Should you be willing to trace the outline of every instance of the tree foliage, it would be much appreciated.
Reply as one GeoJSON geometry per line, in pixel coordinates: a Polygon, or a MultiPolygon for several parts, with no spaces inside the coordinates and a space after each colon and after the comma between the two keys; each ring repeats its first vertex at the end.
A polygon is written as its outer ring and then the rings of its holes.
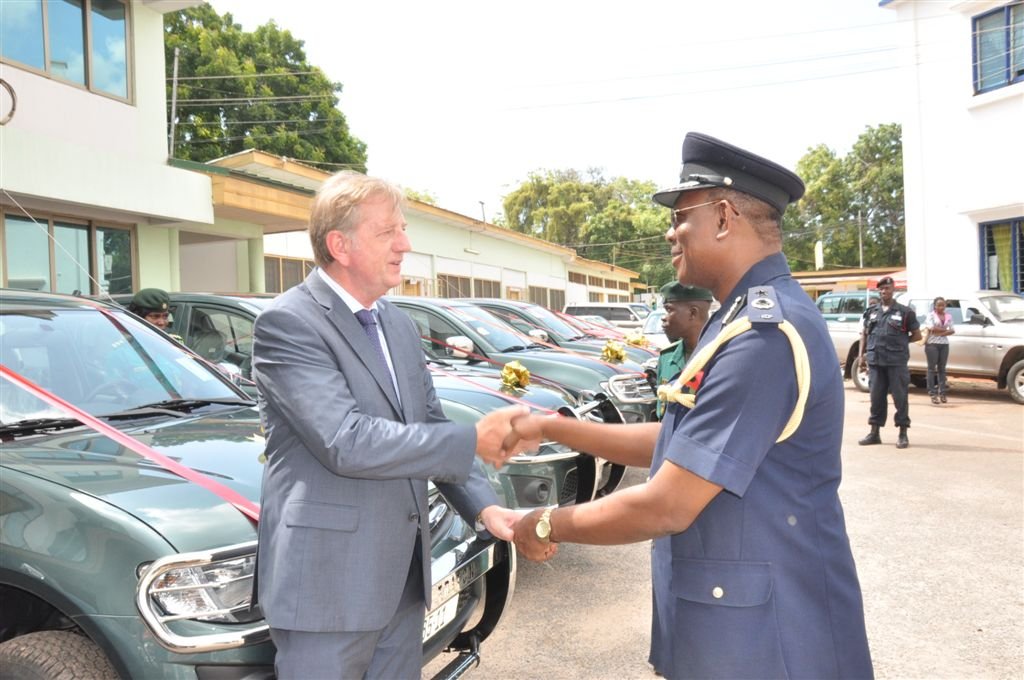
{"type": "Polygon", "coordinates": [[[619,266],[639,272],[641,281],[650,286],[659,286],[675,277],[664,236],[668,218],[667,212],[650,200],[656,188],[653,182],[617,177],[608,180],[598,168],[582,172],[571,170],[540,170],[533,173],[516,189],[504,197],[502,224],[516,231],[576,249],[581,256],[619,266]]]}
{"type": "Polygon", "coordinates": [[[252,32],[243,31],[229,13],[220,16],[209,4],[167,14],[164,19],[168,98],[171,103],[172,73],[175,47],[179,49],[175,153],[176,158],[204,161],[252,148],[301,160],[341,165],[365,172],[366,144],[351,135],[344,115],[336,108],[341,84],[330,81],[320,69],[307,63],[302,41],[293,37],[289,31],[280,29],[271,21],[252,32]]]}
{"type": "Polygon", "coordinates": [[[798,162],[796,170],[806,183],[806,196],[795,206],[791,206],[784,218],[784,251],[794,269],[814,269],[814,243],[820,239],[823,243],[825,269],[861,266],[859,242],[863,242],[863,267],[901,266],[905,264],[905,232],[901,127],[898,123],[866,128],[846,156],[841,157],[824,145],[813,146],[798,162]]]}

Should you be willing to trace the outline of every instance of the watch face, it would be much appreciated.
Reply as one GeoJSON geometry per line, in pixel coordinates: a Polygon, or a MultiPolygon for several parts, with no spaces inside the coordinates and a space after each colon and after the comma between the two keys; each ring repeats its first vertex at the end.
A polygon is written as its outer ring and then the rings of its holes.
{"type": "Polygon", "coordinates": [[[540,520],[535,527],[535,531],[538,537],[542,539],[547,539],[550,533],[550,523],[546,520],[540,520]]]}

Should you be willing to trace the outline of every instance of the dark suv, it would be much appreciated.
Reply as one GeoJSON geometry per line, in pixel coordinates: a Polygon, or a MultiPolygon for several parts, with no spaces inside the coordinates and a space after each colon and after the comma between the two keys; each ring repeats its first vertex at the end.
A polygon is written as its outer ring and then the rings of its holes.
{"type": "MultiPolygon", "coordinates": [[[[0,671],[12,677],[260,679],[272,677],[274,652],[261,612],[250,603],[256,547],[256,527],[230,496],[237,493],[248,506],[259,502],[264,445],[255,405],[220,372],[121,308],[78,298],[20,291],[0,291],[0,562],[0,671]],[[82,425],[83,413],[99,419],[93,426],[82,425]]],[[[448,648],[463,652],[446,671],[459,673],[497,623],[514,589],[515,555],[506,543],[478,536],[433,487],[430,494],[433,593],[424,624],[424,660],[448,648]]]]}

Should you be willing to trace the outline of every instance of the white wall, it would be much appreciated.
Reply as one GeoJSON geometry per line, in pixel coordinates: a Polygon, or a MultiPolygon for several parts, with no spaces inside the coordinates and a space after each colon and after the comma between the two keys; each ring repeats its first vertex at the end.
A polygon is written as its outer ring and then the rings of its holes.
{"type": "Polygon", "coordinates": [[[188,244],[182,243],[179,247],[181,290],[191,292],[234,292],[239,289],[238,282],[239,277],[238,264],[238,241],[227,241],[205,242],[188,244]]]}
{"type": "Polygon", "coordinates": [[[898,13],[904,30],[903,45],[912,50],[903,67],[906,74],[903,131],[908,278],[912,287],[938,293],[977,289],[980,283],[978,223],[1024,216],[1024,133],[1024,82],[979,95],[973,95],[972,68],[972,17],[1007,2],[916,2],[908,0],[887,5],[898,13]]]}
{"type": "Polygon", "coordinates": [[[12,193],[25,197],[111,209],[156,220],[185,220],[212,224],[213,218],[209,176],[167,166],[167,128],[162,16],[140,3],[131,3],[133,62],[129,75],[135,88],[132,102],[123,102],[7,64],[0,65],[0,75],[15,89],[18,109],[10,122],[0,128],[0,186],[12,193]]]}

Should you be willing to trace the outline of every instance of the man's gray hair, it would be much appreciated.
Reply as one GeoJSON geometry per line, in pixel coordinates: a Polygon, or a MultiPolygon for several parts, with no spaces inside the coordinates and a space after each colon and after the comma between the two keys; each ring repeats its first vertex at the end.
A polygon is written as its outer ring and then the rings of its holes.
{"type": "Polygon", "coordinates": [[[359,223],[361,204],[372,198],[381,197],[390,200],[395,207],[401,206],[404,202],[403,190],[398,186],[381,179],[350,171],[342,171],[333,175],[324,182],[317,191],[310,213],[309,234],[315,261],[318,266],[324,267],[333,261],[326,243],[327,235],[333,230],[349,235],[359,223]]]}

